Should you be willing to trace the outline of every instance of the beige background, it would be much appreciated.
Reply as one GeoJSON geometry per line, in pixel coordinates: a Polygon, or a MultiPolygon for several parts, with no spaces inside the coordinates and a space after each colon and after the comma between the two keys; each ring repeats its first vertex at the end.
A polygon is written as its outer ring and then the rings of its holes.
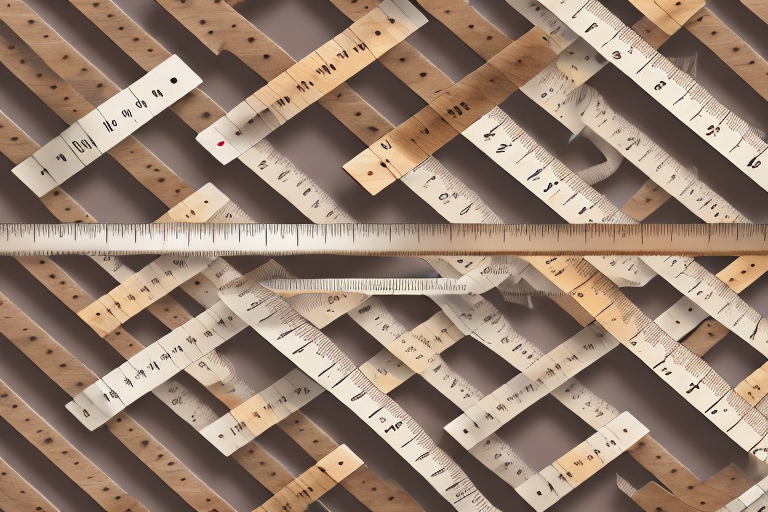
{"type": "MultiPolygon", "coordinates": [[[[650,428],[652,435],[701,478],[708,478],[731,461],[746,469],[748,456],[665,385],[622,346],[578,376],[580,380],[619,409],[630,411],[650,428]]],[[[398,182],[373,199],[342,171],[340,166],[364,148],[363,144],[317,104],[269,137],[272,142],[359,220],[373,222],[442,222],[441,218],[398,182]]],[[[186,511],[190,508],[103,429],[89,434],[63,407],[69,398],[6,340],[0,336],[0,377],[99,466],[153,511],[186,511]]],[[[608,67],[591,81],[611,104],[683,161],[697,166],[701,177],[754,221],[768,222],[765,193],[642,92],[616,69],[608,67]]],[[[194,133],[168,110],[137,133],[137,137],[193,187],[213,182],[259,222],[306,222],[302,215],[237,161],[223,168],[193,141],[194,133]]],[[[238,510],[252,510],[270,496],[240,467],[220,454],[156,399],[150,395],[130,407],[130,413],[238,510]]],[[[122,0],[117,3],[171,51],[179,54],[205,80],[201,88],[228,110],[264,82],[230,54],[214,55],[162,8],[150,0],[122,0]]],[[[120,357],[10,258],[0,260],[0,289],[95,372],[103,375],[121,362],[120,357]]],[[[302,57],[344,29],[350,22],[326,0],[247,0],[238,10],[296,58],[302,57]]],[[[322,395],[303,410],[338,441],[349,444],[380,476],[396,478],[428,512],[447,511],[451,507],[379,439],[330,396],[322,395]]],[[[63,187],[103,222],[150,222],[165,212],[164,206],[107,156],[80,173],[63,187]]],[[[438,157],[509,222],[560,222],[559,218],[465,140],[459,138],[438,153],[438,157]]],[[[441,428],[460,412],[420,378],[413,378],[392,395],[460,463],[487,497],[503,511],[530,510],[514,491],[465,452],[441,428]]],[[[499,432],[537,471],[588,437],[592,429],[549,396],[499,432]]],[[[65,1],[29,0],[29,4],[73,45],[123,88],[141,76],[141,69],[65,1]]],[[[663,47],[667,56],[699,55],[699,80],[723,102],[759,128],[768,130],[768,104],[685,30],[663,47]]],[[[0,419],[0,455],[63,511],[94,512],[100,508],[10,427],[0,419]]],[[[639,511],[614,485],[617,472],[639,487],[651,478],[631,457],[625,454],[551,509],[555,511],[639,511]]],[[[575,170],[601,160],[591,143],[579,139],[567,146],[569,133],[519,92],[502,105],[507,112],[575,170]]],[[[45,143],[66,127],[54,114],[5,68],[0,67],[0,108],[40,143],[45,143]]],[[[240,376],[260,390],[292,369],[290,364],[250,329],[225,344],[221,352],[235,361],[240,376]]],[[[575,322],[546,299],[537,299],[533,311],[505,304],[495,292],[489,294],[523,334],[543,349],[553,348],[579,330],[575,322]]],[[[351,80],[352,87],[397,125],[424,104],[377,62],[351,80]]],[[[297,258],[281,261],[299,276],[424,275],[428,268],[415,262],[330,258],[297,258]]],[[[456,81],[479,66],[482,61],[441,24],[433,19],[409,40],[456,81]]],[[[493,390],[517,372],[471,338],[464,340],[445,354],[446,360],[485,392],[493,390]]],[[[16,180],[6,159],[0,159],[0,222],[56,222],[36,198],[16,180]]],[[[732,386],[765,361],[762,356],[731,334],[706,357],[732,386]]],[[[710,6],[760,52],[768,57],[768,27],[735,0],[710,0],[710,6]]],[[[381,348],[349,319],[343,317],[325,330],[359,364],[381,348]]],[[[296,473],[308,468],[311,460],[277,428],[260,437],[258,442],[296,473]]],[[[513,38],[522,34],[530,25],[502,0],[473,0],[473,5],[513,38]]],[[[680,296],[658,277],[644,288],[626,291],[648,315],[658,315],[680,296]]],[[[114,284],[86,258],[70,257],[56,259],[93,294],[101,295],[114,284]]],[[[614,176],[596,188],[621,205],[646,179],[626,162],[614,176]]],[[[425,297],[387,299],[398,319],[410,327],[428,318],[438,308],[425,297]]],[[[149,314],[141,314],[127,326],[143,343],[151,343],[167,331],[149,314]]],[[[322,500],[333,512],[364,510],[345,490],[335,489],[322,500]]],[[[694,216],[672,201],[651,217],[650,222],[695,222],[694,216]]],[[[768,312],[764,282],[759,282],[742,295],[762,313],[768,312]]],[[[606,5],[631,23],[640,17],[627,0],[605,0],[606,5]]],[[[234,259],[240,270],[250,270],[263,261],[254,257],[234,259]]],[[[729,259],[704,259],[712,269],[720,270],[729,259]]],[[[181,294],[175,294],[194,313],[201,309],[181,294]]]]}

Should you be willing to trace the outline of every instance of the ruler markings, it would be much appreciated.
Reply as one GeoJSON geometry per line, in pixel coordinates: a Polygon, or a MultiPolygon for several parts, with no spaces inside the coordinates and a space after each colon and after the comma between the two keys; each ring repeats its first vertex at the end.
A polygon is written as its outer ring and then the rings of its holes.
{"type": "Polygon", "coordinates": [[[311,254],[408,257],[443,255],[638,255],[765,255],[768,251],[767,224],[545,224],[537,225],[515,224],[324,224],[188,223],[173,222],[158,224],[98,224],[94,223],[58,224],[0,224],[0,235],[8,240],[0,246],[0,256],[81,254],[106,255],[147,254],[200,256],[217,255],[257,255],[280,256],[311,254]]]}
{"type": "MultiPolygon", "coordinates": [[[[387,490],[387,486],[382,483],[381,484],[382,492],[387,492],[388,494],[392,494],[398,496],[398,497],[402,496],[406,497],[407,500],[410,500],[410,498],[406,494],[396,490],[390,489],[392,490],[387,490]]],[[[57,198],[60,194],[63,195],[63,191],[57,190],[55,195],[57,198]]],[[[372,494],[376,494],[374,493],[367,492],[369,493],[365,493],[370,495],[372,494]]],[[[180,190],[176,190],[177,196],[180,190]]],[[[129,277],[131,275],[130,270],[128,273],[129,277]]],[[[244,460],[241,456],[240,461],[244,460]]],[[[103,1],[100,5],[104,5],[103,1]]],[[[107,81],[107,85],[109,85],[108,79],[107,81]]],[[[178,305],[177,305],[175,309],[178,309],[178,305]]],[[[223,396],[220,393],[219,397],[223,396]]],[[[100,4],[93,4],[95,6],[100,4]]],[[[412,500],[409,502],[413,504],[412,500]]],[[[126,339],[126,336],[122,337],[126,339]]],[[[253,450],[251,450],[251,453],[253,453],[253,450]]],[[[64,210],[63,206],[61,209],[64,210]]],[[[87,214],[84,216],[88,217],[87,214]]],[[[155,169],[156,171],[159,169],[155,169]]],[[[116,334],[120,334],[119,332],[116,334]]],[[[104,88],[107,89],[107,87],[104,88]]],[[[168,311],[167,308],[166,311],[168,311]]]]}

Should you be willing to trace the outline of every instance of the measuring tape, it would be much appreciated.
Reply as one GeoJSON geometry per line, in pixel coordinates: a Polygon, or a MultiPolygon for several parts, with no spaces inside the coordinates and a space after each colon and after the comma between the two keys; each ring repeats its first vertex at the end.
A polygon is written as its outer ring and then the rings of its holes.
{"type": "Polygon", "coordinates": [[[768,181],[759,169],[762,164],[762,158],[768,146],[747,123],[718,101],[691,77],[677,68],[599,2],[595,0],[542,0],[541,4],[592,46],[607,60],[611,62],[650,95],[738,168],[764,189],[768,189],[768,181]]]}
{"type": "Polygon", "coordinates": [[[768,255],[768,224],[516,224],[502,225],[472,224],[282,224],[228,223],[199,224],[181,223],[153,224],[77,224],[0,224],[0,255],[13,256],[77,254],[112,256],[146,254],[203,256],[218,255],[238,256],[243,255],[281,256],[323,254],[369,256],[501,255],[532,256],[571,255],[684,255],[708,256],[768,255]]]}

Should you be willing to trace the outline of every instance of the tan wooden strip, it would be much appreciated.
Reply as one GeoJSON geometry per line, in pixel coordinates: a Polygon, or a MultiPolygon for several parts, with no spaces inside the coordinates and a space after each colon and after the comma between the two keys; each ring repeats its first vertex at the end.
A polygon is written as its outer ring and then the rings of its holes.
{"type": "MultiPolygon", "coordinates": [[[[431,101],[438,97],[445,89],[454,84],[449,78],[408,42],[404,40],[379,58],[378,60],[401,81],[417,94],[427,101],[431,101]]],[[[319,102],[324,106],[328,103],[333,104],[332,97],[327,96],[319,102]]],[[[382,133],[392,128],[391,124],[387,127],[382,127],[375,133],[382,133]]],[[[369,144],[367,135],[363,141],[369,144]]]]}
{"type": "Polygon", "coordinates": [[[631,3],[649,20],[666,34],[671,36],[675,34],[682,26],[677,22],[654,0],[630,0],[631,3]]]}
{"type": "Polygon", "coordinates": [[[735,391],[753,407],[768,394],[768,363],[766,363],[758,368],[735,387],[735,391]]]}
{"type": "Polygon", "coordinates": [[[647,435],[634,446],[627,451],[646,469],[654,475],[662,483],[673,492],[676,497],[692,507],[705,512],[715,512],[734,499],[728,495],[702,482],[657,442],[647,435]]]}
{"type": "Polygon", "coordinates": [[[744,41],[722,21],[705,6],[693,16],[684,26],[709,48],[725,63],[764,99],[768,100],[768,62],[744,41]]]}
{"type": "MultiPolygon", "coordinates": [[[[78,311],[93,302],[93,298],[73,281],[57,264],[47,257],[17,258],[21,264],[73,311],[78,311]]],[[[3,333],[7,336],[15,335],[14,341],[38,366],[43,365],[45,373],[56,374],[62,357],[56,355],[60,348],[45,332],[38,328],[32,330],[26,323],[16,334],[13,321],[3,333]]],[[[285,486],[292,478],[286,469],[253,443],[232,456],[253,476],[270,491],[275,492],[285,486]]],[[[22,161],[39,147],[34,141],[0,111],[0,151],[9,156],[14,163],[22,161]]],[[[192,316],[170,297],[164,297],[148,309],[170,328],[176,328],[192,316]]],[[[73,396],[95,381],[97,377],[72,358],[78,364],[68,364],[69,372],[57,380],[67,393],[73,396]]],[[[143,346],[125,330],[119,329],[103,338],[126,359],[140,352],[143,346]]],[[[66,192],[59,188],[40,199],[56,214],[66,204],[72,206],[85,221],[96,222],[66,192]]],[[[0,305],[0,313],[10,319],[23,318],[23,313],[9,303],[0,305]]],[[[213,393],[221,399],[230,399],[219,393],[213,393]]]]}
{"type": "Polygon", "coordinates": [[[354,22],[346,30],[275,77],[227,114],[227,118],[221,118],[197,137],[198,141],[221,162],[225,164],[237,158],[277,128],[314,103],[333,91],[422,26],[428,20],[406,0],[399,5],[391,1],[371,10],[368,14],[354,22]]]}
{"type": "Polygon", "coordinates": [[[583,327],[595,320],[580,304],[570,297],[565,295],[557,295],[548,297],[557,304],[572,317],[583,327]]]}
{"type": "Polygon", "coordinates": [[[458,37],[484,59],[488,60],[508,46],[512,41],[497,28],[474,9],[467,0],[420,0],[419,4],[454,33],[458,37]]]}
{"type": "MultiPolygon", "coordinates": [[[[64,81],[55,74],[31,48],[20,39],[14,37],[2,35],[0,39],[0,62],[22,81],[66,122],[71,124],[93,110],[93,106],[64,81]]],[[[155,156],[135,139],[129,137],[108,152],[112,156],[142,184],[168,206],[172,206],[191,194],[193,190],[155,156]]],[[[106,78],[94,69],[91,80],[97,83],[107,84],[106,78]]],[[[0,9],[0,16],[2,16],[4,3],[0,9]]]]}
{"type": "Polygon", "coordinates": [[[288,484],[254,512],[283,512],[287,510],[295,512],[304,512],[310,504],[318,499],[363,465],[363,461],[356,456],[346,445],[341,445],[317,463],[288,484]]]}
{"type": "MultiPolygon", "coordinates": [[[[734,441],[747,451],[763,441],[766,418],[753,408],[728,386],[706,362],[692,354],[678,344],[647,317],[609,280],[583,259],[566,257],[540,258],[526,258],[536,268],[562,290],[574,297],[602,326],[635,355],[657,371],[661,370],[659,376],[694,406],[702,407],[699,397],[711,407],[709,400],[718,399],[723,408],[735,414],[734,423],[738,423],[743,429],[719,427],[734,441]],[[692,393],[697,389],[687,390],[686,371],[702,376],[701,386],[708,391],[692,393]],[[666,365],[657,367],[660,360],[667,361],[666,365]],[[664,372],[673,367],[675,371],[664,372]],[[708,385],[705,375],[712,383],[708,385]],[[656,359],[661,353],[661,359],[656,359]]],[[[716,419],[707,413],[707,419],[720,426],[722,415],[716,419]]]]}
{"type": "Polygon", "coordinates": [[[723,325],[712,318],[708,318],[703,322],[682,341],[683,345],[696,355],[703,357],[712,347],[726,336],[730,331],[723,325]]]}
{"type": "MultiPolygon", "coordinates": [[[[657,483],[651,482],[634,494],[631,498],[645,510],[656,512],[662,511],[693,510],[698,511],[711,509],[711,505],[707,503],[705,495],[696,496],[692,494],[687,503],[679,498],[676,490],[674,495],[661,488],[657,483]]],[[[737,499],[745,492],[754,487],[755,483],[732,463],[714,476],[706,481],[705,485],[712,489],[718,490],[733,500],[737,499]]],[[[670,471],[675,468],[665,467],[670,471]]]]}
{"type": "MultiPolygon", "coordinates": [[[[46,257],[17,258],[21,264],[73,311],[79,311],[93,302],[93,298],[81,288],[52,260],[46,257]]],[[[15,335],[14,342],[39,366],[43,365],[45,373],[56,374],[61,358],[58,353],[61,347],[39,328],[33,329],[25,323],[18,333],[14,331],[14,321],[3,332],[8,337],[15,335]]],[[[233,457],[255,478],[270,491],[275,492],[285,486],[292,478],[289,472],[274,459],[256,445],[252,444],[235,453],[233,457]]],[[[22,160],[26,157],[24,151],[33,152],[38,146],[9,119],[0,112],[0,152],[5,153],[9,145],[14,159],[22,160]]],[[[69,395],[73,396],[95,381],[96,377],[73,358],[74,364],[68,364],[69,372],[60,376],[58,381],[69,395]]],[[[170,297],[165,297],[149,308],[150,312],[157,314],[162,321],[171,328],[178,327],[192,316],[170,297]]],[[[138,353],[145,347],[126,331],[119,328],[103,338],[126,359],[138,353]]],[[[9,319],[24,318],[23,313],[7,302],[0,306],[0,313],[9,319]]],[[[63,196],[74,202],[63,190],[57,189],[46,196],[55,205],[63,196]]],[[[232,397],[214,392],[215,396],[226,402],[232,397]]],[[[90,221],[96,220],[88,216],[90,221]]]]}
{"type": "Polygon", "coordinates": [[[768,23],[768,3],[764,2],[764,0],[741,0],[741,2],[751,10],[751,11],[765,22],[768,23]]]}
{"type": "MultiPolygon", "coordinates": [[[[474,49],[482,57],[487,60],[509,45],[512,41],[479,13],[465,0],[420,0],[419,5],[441,22],[463,41],[474,49]]],[[[345,0],[330,0],[336,7],[353,20],[362,17],[368,8],[379,4],[381,0],[374,0],[362,3],[345,0]]]]}
{"type": "Polygon", "coordinates": [[[59,512],[59,509],[52,504],[38,491],[22,477],[0,457],[0,510],[7,512],[59,512]]]}
{"type": "Polygon", "coordinates": [[[632,500],[642,508],[645,512],[661,512],[665,511],[684,512],[699,512],[699,509],[689,506],[654,482],[649,482],[632,496],[632,500]]]}
{"type": "Polygon", "coordinates": [[[740,293],[752,284],[768,270],[768,258],[756,256],[743,256],[738,258],[717,274],[717,277],[727,284],[731,288],[738,293],[740,293]]]}
{"type": "Polygon", "coordinates": [[[644,220],[670,199],[671,197],[664,189],[651,180],[647,180],[643,186],[622,206],[621,211],[639,222],[644,220]]]}
{"type": "MultiPolygon", "coordinates": [[[[0,293],[0,332],[19,348],[34,363],[66,392],[72,397],[97,380],[96,376],[18,308],[6,297],[0,293]]],[[[234,512],[232,508],[157,441],[142,427],[123,411],[107,423],[107,428],[130,450],[173,490],[192,507],[199,512],[229,511],[234,512]]]]}
{"type": "Polygon", "coordinates": [[[144,505],[121,489],[119,485],[100,470],[33,410],[4,383],[0,380],[0,416],[18,431],[103,508],[108,512],[139,512],[148,510],[144,505]]]}
{"type": "Polygon", "coordinates": [[[423,110],[398,127],[383,136],[361,153],[344,165],[344,169],[370,193],[375,194],[408,172],[504,100],[514,91],[536,75],[557,57],[548,44],[545,33],[540,28],[534,28],[492,58],[479,69],[448,89],[434,100],[423,110]]]}
{"type": "Polygon", "coordinates": [[[731,463],[715,475],[704,482],[710,487],[716,489],[734,499],[736,499],[749,489],[754,486],[755,482],[751,479],[741,470],[735,464],[731,463]]]}
{"type": "MultiPolygon", "coordinates": [[[[341,486],[357,497],[360,502],[372,511],[391,512],[416,512],[421,509],[409,494],[400,488],[383,482],[366,466],[361,466],[341,482],[341,486]]],[[[302,413],[297,411],[280,422],[278,426],[289,435],[311,456],[318,461],[333,451],[338,445],[302,413]]]]}

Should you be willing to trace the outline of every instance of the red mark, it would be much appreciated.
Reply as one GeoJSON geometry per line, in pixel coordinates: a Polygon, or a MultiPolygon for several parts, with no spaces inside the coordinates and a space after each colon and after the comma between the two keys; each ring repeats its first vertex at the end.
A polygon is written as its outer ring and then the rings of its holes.
{"type": "Polygon", "coordinates": [[[225,143],[225,141],[221,141],[217,143],[217,146],[222,147],[225,143]]]}

